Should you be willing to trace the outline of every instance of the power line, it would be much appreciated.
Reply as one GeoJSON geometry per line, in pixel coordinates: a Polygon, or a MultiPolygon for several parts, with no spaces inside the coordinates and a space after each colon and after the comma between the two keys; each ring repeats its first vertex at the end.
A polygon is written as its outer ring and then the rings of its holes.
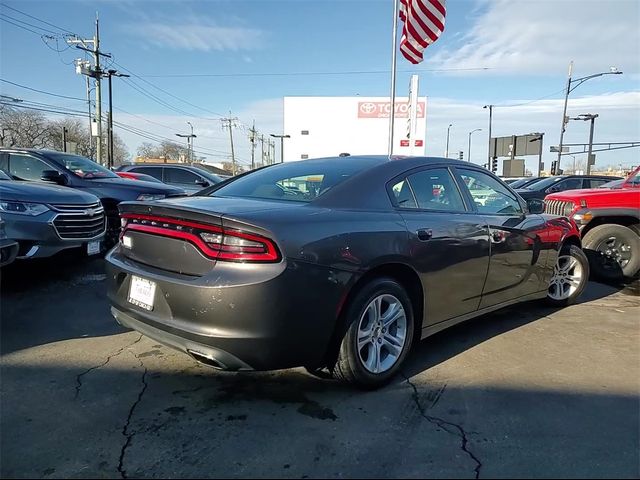
{"type": "Polygon", "coordinates": [[[224,117],[224,115],[204,108],[181,98],[161,88],[145,79],[139,75],[133,72],[125,67],[114,61],[113,63],[129,73],[152,87],[169,96],[175,99],[193,107],[206,112],[211,113],[215,115],[220,117],[224,117]]]}
{"type": "Polygon", "coordinates": [[[60,35],[60,33],[55,31],[50,30],[21,20],[6,14],[2,13],[0,13],[0,15],[9,19],[13,21],[18,22],[24,25],[35,28],[54,35],[60,35]]]}
{"type": "Polygon", "coordinates": [[[518,104],[497,105],[493,105],[494,108],[500,108],[515,107],[524,106],[549,98],[565,91],[564,87],[563,89],[533,100],[518,104]]]}
{"type": "MultiPolygon", "coordinates": [[[[200,74],[196,73],[190,74],[154,74],[142,75],[139,77],[154,78],[180,78],[203,77],[249,77],[272,76],[317,76],[340,75],[382,74],[388,74],[391,70],[372,70],[368,71],[330,71],[308,72],[265,72],[243,73],[232,73],[200,74]]],[[[495,68],[489,67],[477,67],[473,68],[461,68],[439,69],[403,70],[398,71],[401,73],[452,72],[459,71],[480,71],[495,70],[495,68]]]]}
{"type": "Polygon", "coordinates": [[[57,94],[40,90],[10,81],[0,78],[0,82],[6,83],[21,88],[39,93],[51,96],[68,99],[82,101],[86,103],[88,101],[85,99],[57,94]]]}
{"type": "Polygon", "coordinates": [[[75,35],[74,33],[57,25],[51,23],[34,16],[22,11],[8,5],[4,3],[0,3],[4,8],[7,8],[12,10],[23,15],[33,19],[62,31],[63,32],[73,35],[75,35]]]}
{"type": "Polygon", "coordinates": [[[17,27],[35,34],[41,37],[44,35],[40,32],[38,32],[27,27],[25,27],[17,23],[15,23],[5,18],[0,17],[0,20],[13,25],[17,27]]]}

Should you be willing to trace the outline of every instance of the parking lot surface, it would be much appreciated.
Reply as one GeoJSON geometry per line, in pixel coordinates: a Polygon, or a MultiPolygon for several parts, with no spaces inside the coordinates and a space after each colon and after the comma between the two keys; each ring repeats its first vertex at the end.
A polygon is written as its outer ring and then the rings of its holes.
{"type": "Polygon", "coordinates": [[[302,369],[262,373],[223,373],[195,364],[190,358],[118,326],[110,315],[104,291],[104,266],[101,259],[78,261],[66,255],[51,260],[16,264],[2,271],[1,326],[0,477],[302,477],[640,477],[640,306],[638,283],[617,287],[590,283],[580,304],[558,311],[530,302],[473,320],[432,337],[416,347],[401,375],[382,391],[362,392],[310,376],[302,369]]]}

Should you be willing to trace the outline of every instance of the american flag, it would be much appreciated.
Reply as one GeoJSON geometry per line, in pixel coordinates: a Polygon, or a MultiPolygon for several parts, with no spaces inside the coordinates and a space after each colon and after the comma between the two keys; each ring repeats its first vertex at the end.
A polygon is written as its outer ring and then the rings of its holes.
{"type": "Polygon", "coordinates": [[[400,10],[399,15],[404,24],[400,46],[400,50],[406,59],[413,64],[419,64],[423,59],[423,53],[427,46],[435,42],[444,30],[446,13],[445,0],[400,0],[400,10]]]}

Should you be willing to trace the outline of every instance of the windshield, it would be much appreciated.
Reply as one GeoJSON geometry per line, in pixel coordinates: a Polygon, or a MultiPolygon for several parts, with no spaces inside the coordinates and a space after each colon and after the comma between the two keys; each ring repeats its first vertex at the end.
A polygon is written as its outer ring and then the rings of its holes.
{"type": "Polygon", "coordinates": [[[312,201],[346,179],[356,174],[371,164],[360,162],[353,162],[334,159],[328,159],[324,161],[296,162],[280,165],[259,170],[239,178],[213,191],[210,195],[218,197],[239,197],[301,202],[308,202],[312,201]]]}
{"type": "Polygon", "coordinates": [[[525,178],[517,180],[509,185],[514,189],[519,188],[525,188],[525,187],[534,183],[540,180],[540,179],[536,177],[537,178],[528,177],[530,178],[525,178]]]}
{"type": "Polygon", "coordinates": [[[539,180],[529,185],[526,185],[524,188],[528,189],[543,190],[555,183],[561,180],[564,177],[548,177],[539,180]]]}
{"type": "Polygon", "coordinates": [[[59,163],[74,174],[84,179],[103,178],[118,178],[118,175],[103,167],[88,158],[76,155],[59,153],[47,153],[46,156],[59,163]]]}

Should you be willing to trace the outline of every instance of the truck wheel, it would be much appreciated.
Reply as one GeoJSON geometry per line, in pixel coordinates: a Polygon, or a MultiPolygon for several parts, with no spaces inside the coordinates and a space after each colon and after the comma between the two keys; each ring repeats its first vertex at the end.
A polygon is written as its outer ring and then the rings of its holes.
{"type": "Polygon", "coordinates": [[[625,277],[632,277],[640,268],[640,236],[631,228],[615,224],[604,224],[595,227],[586,233],[583,239],[583,246],[588,252],[592,270],[596,276],[604,280],[617,281],[625,277]]]}

